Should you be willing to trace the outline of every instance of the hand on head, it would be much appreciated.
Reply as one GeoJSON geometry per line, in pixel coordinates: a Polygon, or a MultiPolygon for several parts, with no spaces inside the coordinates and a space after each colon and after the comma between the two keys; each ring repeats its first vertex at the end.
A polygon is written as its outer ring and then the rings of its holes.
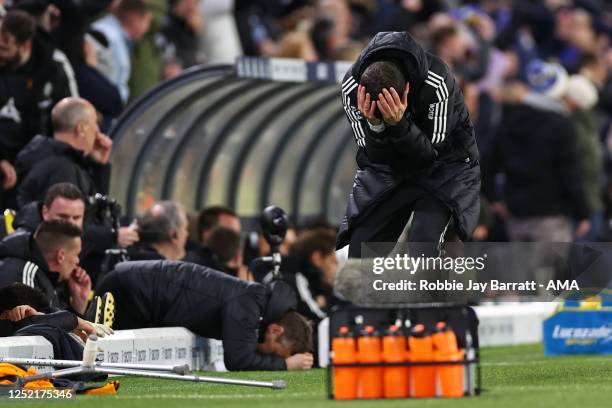
{"type": "Polygon", "coordinates": [[[407,82],[401,97],[393,87],[389,88],[385,88],[378,95],[378,100],[373,100],[370,94],[366,92],[365,86],[358,86],[358,109],[362,114],[372,125],[377,126],[383,121],[387,124],[393,126],[400,122],[404,116],[407,108],[408,102],[409,85],[407,82]],[[377,108],[382,120],[376,116],[377,108]]]}

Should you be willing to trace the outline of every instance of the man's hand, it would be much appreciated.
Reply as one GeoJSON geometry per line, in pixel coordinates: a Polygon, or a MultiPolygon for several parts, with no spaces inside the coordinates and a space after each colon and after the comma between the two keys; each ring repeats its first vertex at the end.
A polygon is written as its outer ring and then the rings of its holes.
{"type": "Polygon", "coordinates": [[[3,190],[8,190],[15,186],[17,180],[17,176],[16,172],[14,168],[10,162],[6,160],[0,160],[0,171],[3,175],[2,186],[1,186],[3,190]]]}
{"type": "Polygon", "coordinates": [[[382,120],[375,116],[376,108],[376,102],[371,100],[371,97],[369,93],[366,93],[365,87],[359,84],[358,89],[358,108],[361,113],[371,125],[377,126],[381,124],[382,120]]]}
{"type": "Polygon", "coordinates": [[[120,247],[126,248],[138,242],[139,238],[138,229],[136,225],[131,225],[128,227],[123,227],[119,228],[117,238],[117,242],[120,247]]]}
{"type": "Polygon", "coordinates": [[[78,335],[84,341],[86,341],[89,335],[95,335],[98,337],[102,338],[106,336],[114,334],[113,330],[107,326],[100,324],[94,323],[83,319],[77,316],[77,326],[74,330],[74,333],[78,335]]]}
{"type": "Polygon", "coordinates": [[[94,147],[92,151],[89,156],[92,160],[97,162],[101,164],[106,164],[109,160],[113,144],[111,139],[107,136],[101,133],[98,133],[95,142],[94,147]]]}
{"type": "Polygon", "coordinates": [[[87,306],[89,294],[91,291],[91,279],[85,270],[78,266],[73,272],[68,282],[71,295],[71,305],[75,311],[81,314],[85,312],[87,306]]]}
{"type": "Polygon", "coordinates": [[[0,315],[0,320],[9,320],[13,322],[17,322],[34,315],[42,315],[43,313],[38,312],[32,307],[28,305],[22,305],[14,307],[13,309],[3,311],[0,315]]]}
{"type": "Polygon", "coordinates": [[[313,362],[313,355],[310,353],[301,353],[293,355],[285,360],[287,368],[287,370],[293,371],[298,370],[307,370],[312,368],[313,362]]]}
{"type": "Polygon", "coordinates": [[[403,92],[401,99],[395,88],[385,89],[379,95],[378,101],[375,102],[382,116],[385,123],[391,126],[397,125],[404,117],[407,107],[408,102],[407,98],[409,90],[409,85],[407,82],[403,92]]]}

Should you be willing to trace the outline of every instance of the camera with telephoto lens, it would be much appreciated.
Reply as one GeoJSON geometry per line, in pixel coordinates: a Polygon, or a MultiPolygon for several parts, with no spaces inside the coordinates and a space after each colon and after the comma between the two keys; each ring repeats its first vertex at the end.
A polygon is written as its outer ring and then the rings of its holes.
{"type": "Polygon", "coordinates": [[[114,230],[117,231],[119,227],[119,220],[121,213],[121,205],[114,199],[99,193],[94,194],[96,195],[88,197],[88,202],[89,206],[88,211],[92,212],[95,219],[99,222],[103,224],[111,225],[114,230]]]}

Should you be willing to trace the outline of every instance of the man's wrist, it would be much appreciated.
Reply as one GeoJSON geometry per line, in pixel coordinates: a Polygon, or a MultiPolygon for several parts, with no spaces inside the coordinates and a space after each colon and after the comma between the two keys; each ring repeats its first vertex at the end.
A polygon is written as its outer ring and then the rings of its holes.
{"type": "Polygon", "coordinates": [[[373,124],[369,121],[367,121],[369,127],[372,131],[376,133],[380,133],[384,131],[386,127],[385,123],[386,122],[382,121],[378,124],[373,124]]]}

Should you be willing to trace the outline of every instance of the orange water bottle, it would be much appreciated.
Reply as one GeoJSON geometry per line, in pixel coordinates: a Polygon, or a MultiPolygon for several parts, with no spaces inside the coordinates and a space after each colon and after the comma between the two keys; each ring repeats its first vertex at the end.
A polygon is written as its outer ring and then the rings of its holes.
{"type": "MultiPolygon", "coordinates": [[[[435,367],[432,365],[417,365],[411,367],[409,380],[411,397],[433,397],[436,395],[435,391],[435,367]]],[[[434,357],[433,352],[433,344],[432,337],[425,329],[424,324],[417,324],[412,329],[408,340],[410,352],[410,361],[416,363],[433,361],[434,357]]]]}
{"type": "MultiPolygon", "coordinates": [[[[409,396],[408,383],[408,366],[390,366],[384,368],[383,378],[384,386],[384,398],[405,398],[409,396]]],[[[383,361],[389,363],[404,363],[406,354],[406,341],[398,326],[392,325],[383,339],[383,361]]]]}
{"type": "MultiPolygon", "coordinates": [[[[436,365],[436,395],[443,397],[462,397],[464,394],[464,367],[460,364],[436,365]]],[[[459,361],[463,360],[464,352],[458,349],[457,340],[455,333],[445,322],[438,322],[436,326],[435,332],[432,336],[435,350],[434,352],[436,361],[459,361]]]]}
{"type": "MultiPolygon", "coordinates": [[[[355,399],[357,395],[357,385],[359,370],[357,367],[337,367],[333,369],[334,375],[334,395],[335,399],[344,400],[355,399]]],[[[357,356],[355,340],[348,327],[342,326],[337,337],[332,340],[333,364],[346,364],[357,363],[357,356]]]]}
{"type": "MultiPolygon", "coordinates": [[[[379,398],[383,398],[383,371],[382,367],[369,367],[360,368],[359,374],[358,397],[366,399],[379,398]]],[[[382,363],[381,339],[372,326],[366,326],[358,339],[358,361],[361,363],[382,363]]]]}

